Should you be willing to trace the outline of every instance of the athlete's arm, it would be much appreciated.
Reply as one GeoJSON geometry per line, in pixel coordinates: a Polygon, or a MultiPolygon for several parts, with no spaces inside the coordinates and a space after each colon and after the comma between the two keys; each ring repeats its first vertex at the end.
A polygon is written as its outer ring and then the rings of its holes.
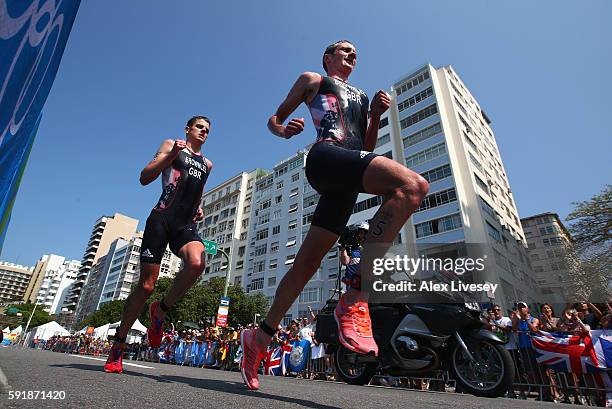
{"type": "MultiPolygon", "coordinates": [[[[201,206],[199,206],[196,214],[194,217],[194,222],[196,222],[200,221],[204,218],[204,214],[203,210],[201,206]]],[[[211,161],[205,158],[208,171],[209,175],[212,168],[212,166],[213,166],[211,161]]],[[[200,199],[200,203],[202,203],[202,198],[204,194],[204,190],[203,189],[202,196],[200,199]]]]}
{"type": "Polygon", "coordinates": [[[277,109],[276,113],[269,118],[268,125],[269,130],[275,135],[287,139],[302,132],[304,128],[304,118],[292,118],[285,127],[283,124],[285,121],[297,108],[303,102],[308,102],[317,90],[321,79],[321,75],[313,72],[306,72],[301,74],[289,92],[287,96],[277,109]]]}
{"type": "Polygon", "coordinates": [[[376,144],[381,115],[390,107],[390,97],[384,90],[379,90],[375,95],[371,103],[370,110],[370,121],[366,133],[364,145],[364,150],[369,151],[373,151],[376,144]]]}
{"type": "Polygon", "coordinates": [[[146,166],[141,172],[139,181],[142,185],[146,185],[154,181],[165,168],[171,165],[174,160],[180,152],[180,151],[186,147],[186,142],[183,140],[178,140],[174,141],[169,139],[163,142],[155,155],[154,159],[150,162],[146,166]]]}

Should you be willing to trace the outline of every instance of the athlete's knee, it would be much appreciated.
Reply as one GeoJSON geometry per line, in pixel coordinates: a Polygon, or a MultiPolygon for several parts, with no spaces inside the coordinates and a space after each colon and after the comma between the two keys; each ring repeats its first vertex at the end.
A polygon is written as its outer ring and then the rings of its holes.
{"type": "Polygon", "coordinates": [[[142,290],[148,298],[153,292],[155,287],[155,282],[153,281],[144,281],[139,284],[142,290]]]}
{"type": "Polygon", "coordinates": [[[390,195],[395,198],[410,205],[412,207],[418,207],[423,199],[427,194],[429,190],[429,182],[420,175],[407,169],[399,177],[400,179],[398,185],[391,190],[390,195]]]}
{"type": "Polygon", "coordinates": [[[205,267],[205,259],[203,254],[190,254],[184,261],[186,268],[191,271],[195,274],[201,274],[205,267]]]}

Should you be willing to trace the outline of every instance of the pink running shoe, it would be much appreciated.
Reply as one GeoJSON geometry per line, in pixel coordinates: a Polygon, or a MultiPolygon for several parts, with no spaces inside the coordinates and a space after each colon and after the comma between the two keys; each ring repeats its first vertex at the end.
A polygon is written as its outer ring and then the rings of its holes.
{"type": "Polygon", "coordinates": [[[162,318],[161,320],[156,318],[156,311],[159,307],[161,301],[154,301],[150,306],[150,317],[151,323],[147,330],[147,335],[150,347],[155,348],[160,348],[161,342],[163,335],[163,324],[164,320],[162,318]]]}
{"type": "Polygon", "coordinates": [[[241,371],[242,377],[245,383],[250,390],[259,390],[258,371],[260,363],[265,356],[265,351],[259,351],[259,350],[256,344],[256,329],[251,330],[245,330],[241,332],[240,340],[242,348],[241,371]]]}
{"type": "Polygon", "coordinates": [[[345,300],[345,293],[340,298],[340,299],[334,311],[334,316],[338,326],[338,332],[339,340],[345,347],[354,352],[362,354],[368,354],[373,352],[376,357],[378,354],[378,347],[373,336],[369,312],[368,303],[364,300],[357,300],[351,304],[347,304],[345,300]]]}
{"type": "Polygon", "coordinates": [[[108,373],[119,373],[119,374],[123,372],[122,363],[122,358],[124,350],[123,348],[113,346],[110,352],[107,360],[104,366],[104,371],[108,373]]]}

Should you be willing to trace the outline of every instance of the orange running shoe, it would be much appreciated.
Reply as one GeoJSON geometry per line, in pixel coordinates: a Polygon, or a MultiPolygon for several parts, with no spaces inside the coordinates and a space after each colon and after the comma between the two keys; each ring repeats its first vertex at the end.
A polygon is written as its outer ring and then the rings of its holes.
{"type": "Polygon", "coordinates": [[[124,350],[124,348],[119,346],[113,345],[110,352],[107,360],[104,366],[104,371],[108,373],[119,373],[119,374],[123,372],[122,362],[122,358],[124,350]]]}
{"type": "Polygon", "coordinates": [[[245,330],[241,332],[240,338],[242,349],[242,357],[240,365],[242,377],[245,383],[250,390],[259,390],[258,371],[261,361],[265,358],[266,354],[265,350],[260,352],[256,344],[256,329],[252,330],[245,330]]]}
{"type": "Polygon", "coordinates": [[[366,354],[373,353],[376,357],[378,354],[378,347],[373,336],[370,315],[367,301],[358,298],[354,303],[349,304],[345,301],[347,297],[343,293],[334,311],[334,316],[338,326],[338,334],[340,343],[350,350],[362,354],[366,354]]]}
{"type": "Polygon", "coordinates": [[[160,301],[154,301],[150,306],[150,317],[151,323],[147,330],[147,335],[150,347],[155,348],[160,348],[161,342],[163,335],[163,325],[164,319],[160,319],[156,318],[156,312],[160,305],[160,301]]]}

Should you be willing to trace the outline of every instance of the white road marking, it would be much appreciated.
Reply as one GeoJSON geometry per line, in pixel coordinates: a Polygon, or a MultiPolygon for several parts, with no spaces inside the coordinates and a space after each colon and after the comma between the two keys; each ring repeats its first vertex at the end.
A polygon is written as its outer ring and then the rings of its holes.
{"type": "Polygon", "coordinates": [[[7,393],[9,389],[11,389],[10,384],[9,386],[8,381],[1,368],[0,369],[0,394],[3,393],[7,393]]]}
{"type": "MultiPolygon", "coordinates": [[[[77,357],[105,362],[106,362],[106,359],[102,358],[97,358],[88,356],[76,355],[70,354],[70,356],[77,357]]],[[[151,369],[155,369],[156,368],[137,364],[130,363],[123,361],[123,365],[131,366],[141,368],[151,369]]]]}

